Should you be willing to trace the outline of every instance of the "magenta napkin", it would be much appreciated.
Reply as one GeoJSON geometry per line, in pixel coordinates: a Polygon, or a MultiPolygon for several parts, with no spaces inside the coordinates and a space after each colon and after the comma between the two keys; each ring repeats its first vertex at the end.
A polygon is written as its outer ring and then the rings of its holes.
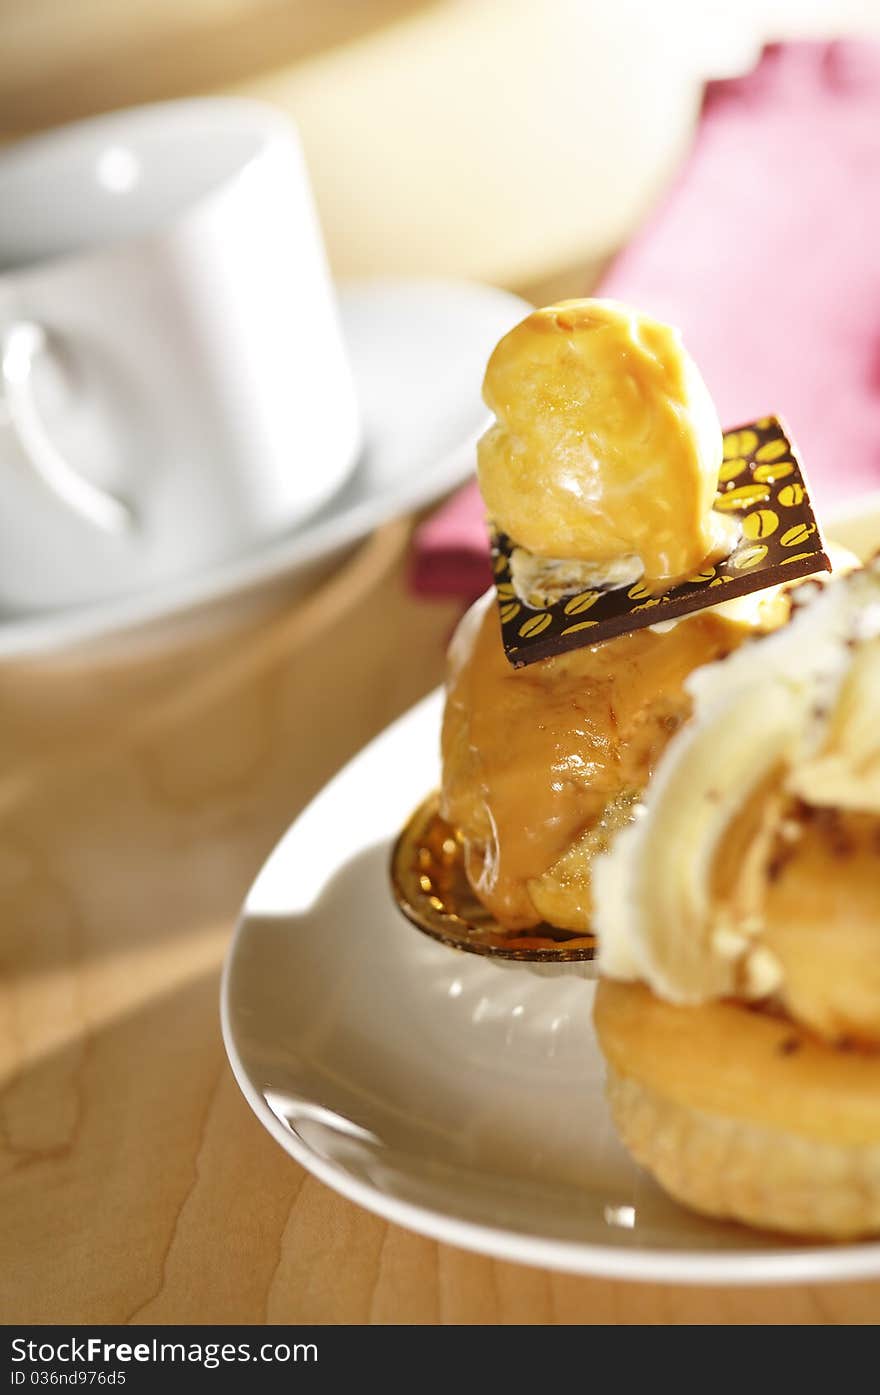
{"type": "MultiPolygon", "coordinates": [[[[826,44],[800,43],[768,47],[752,74],[708,85],[692,154],[661,208],[616,260],[598,293],[627,301],[681,327],[686,344],[702,370],[727,428],[773,412],[783,416],[800,448],[819,513],[845,499],[880,486],[880,47],[867,42],[843,41],[826,44]]],[[[416,536],[412,575],[417,592],[472,597],[486,588],[489,572],[481,501],[474,484],[467,486],[423,525],[416,536]]]]}

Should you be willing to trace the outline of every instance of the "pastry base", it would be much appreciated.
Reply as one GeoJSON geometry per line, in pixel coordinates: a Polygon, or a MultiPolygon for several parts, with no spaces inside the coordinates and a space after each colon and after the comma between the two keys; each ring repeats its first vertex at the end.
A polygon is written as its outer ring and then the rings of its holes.
{"type": "Polygon", "coordinates": [[[661,1002],[642,986],[604,981],[597,991],[595,1017],[598,1037],[608,1065],[608,1097],[615,1124],[626,1147],[672,1196],[692,1209],[712,1216],[803,1236],[842,1240],[880,1234],[880,1053],[862,1053],[829,1046],[800,1032],[792,1023],[727,1002],[686,1009],[661,1002]]]}
{"type": "Polygon", "coordinates": [[[416,809],[399,836],[392,852],[390,875],[393,894],[401,911],[416,928],[449,946],[506,961],[528,964],[534,971],[543,974],[563,970],[568,973],[592,978],[596,946],[595,936],[542,924],[521,932],[508,931],[495,922],[473,893],[465,874],[463,848],[452,827],[439,815],[439,794],[434,792],[416,809]]]}

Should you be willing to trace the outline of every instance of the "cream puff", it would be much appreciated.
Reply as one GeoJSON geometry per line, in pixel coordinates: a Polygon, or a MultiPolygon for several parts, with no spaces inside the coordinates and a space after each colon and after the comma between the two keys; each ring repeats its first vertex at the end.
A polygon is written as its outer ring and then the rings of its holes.
{"type": "Polygon", "coordinates": [[[580,562],[594,579],[625,578],[665,583],[698,571],[708,558],[729,553],[735,537],[730,520],[713,510],[722,458],[722,432],[714,403],[677,330],[610,299],[569,300],[535,311],[500,340],[489,361],[483,385],[484,399],[497,418],[478,445],[478,480],[491,521],[534,557],[580,562]]]}
{"type": "MultiPolygon", "coordinates": [[[[492,524],[513,539],[511,605],[543,606],[564,595],[575,631],[592,623],[583,611],[601,592],[637,583],[640,595],[707,567],[739,540],[739,524],[715,507],[725,441],[712,400],[677,331],[613,301],[565,301],[530,314],[499,342],[488,363],[483,394],[497,419],[478,444],[478,479],[492,524]]],[[[692,670],[729,654],[751,635],[771,629],[788,617],[788,601],[778,587],[695,614],[514,668],[504,653],[497,609],[488,595],[465,617],[451,645],[442,740],[441,813],[461,841],[469,885],[501,928],[519,932],[541,923],[583,935],[592,928],[591,861],[629,821],[662,751],[692,710],[685,682],[692,670]]],[[[744,462],[730,458],[725,477],[733,488],[744,462]]]]}
{"type": "Polygon", "coordinates": [[[673,1196],[699,1211],[772,1229],[839,1239],[880,1233],[880,725],[880,562],[826,587],[802,586],[789,624],[696,671],[685,682],[693,713],[665,749],[630,824],[593,863],[594,916],[599,935],[600,982],[594,1021],[607,1064],[611,1110],[624,1143],[673,1196]]]}

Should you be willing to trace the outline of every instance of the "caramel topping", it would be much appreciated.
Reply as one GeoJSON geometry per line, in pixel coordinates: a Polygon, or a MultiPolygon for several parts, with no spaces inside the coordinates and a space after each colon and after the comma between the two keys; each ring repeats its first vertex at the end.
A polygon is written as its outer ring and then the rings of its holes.
{"type": "Polygon", "coordinates": [[[772,955],[781,972],[776,999],[792,1020],[827,1039],[876,1046],[880,1041],[880,819],[875,814],[815,808],[796,802],[787,808],[781,796],[760,791],[737,818],[714,863],[712,886],[718,919],[745,929],[752,943],[772,955]]]}
{"type": "Polygon", "coordinates": [[[675,330],[608,300],[567,301],[532,313],[501,340],[489,361],[482,392],[497,420],[478,444],[480,488],[493,524],[524,548],[540,557],[578,560],[602,567],[636,555],[649,582],[664,582],[696,572],[706,560],[728,554],[736,539],[730,521],[712,510],[722,456],[722,433],[710,395],[675,330]]]}
{"type": "Polygon", "coordinates": [[[443,816],[464,835],[469,879],[485,905],[502,925],[522,929],[541,920],[529,893],[528,881],[546,873],[580,835],[598,825],[608,805],[641,791],[668,740],[691,710],[682,682],[696,666],[718,659],[737,645],[747,630],[708,611],[686,619],[663,636],[644,630],[514,671],[504,656],[495,608],[487,608],[472,639],[453,647],[450,681],[443,726],[443,816]]]}

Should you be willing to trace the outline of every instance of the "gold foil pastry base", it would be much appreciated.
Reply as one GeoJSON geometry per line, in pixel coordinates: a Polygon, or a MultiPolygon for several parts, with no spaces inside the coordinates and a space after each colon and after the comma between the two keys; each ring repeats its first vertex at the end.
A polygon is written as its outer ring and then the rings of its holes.
{"type": "Polygon", "coordinates": [[[552,964],[592,960],[596,953],[596,937],[556,928],[545,923],[523,931],[504,930],[489,914],[470,888],[464,869],[464,848],[454,830],[439,815],[439,794],[435,791],[416,809],[399,836],[393,850],[390,870],[392,887],[397,904],[408,920],[418,929],[449,946],[500,959],[552,964]]]}

